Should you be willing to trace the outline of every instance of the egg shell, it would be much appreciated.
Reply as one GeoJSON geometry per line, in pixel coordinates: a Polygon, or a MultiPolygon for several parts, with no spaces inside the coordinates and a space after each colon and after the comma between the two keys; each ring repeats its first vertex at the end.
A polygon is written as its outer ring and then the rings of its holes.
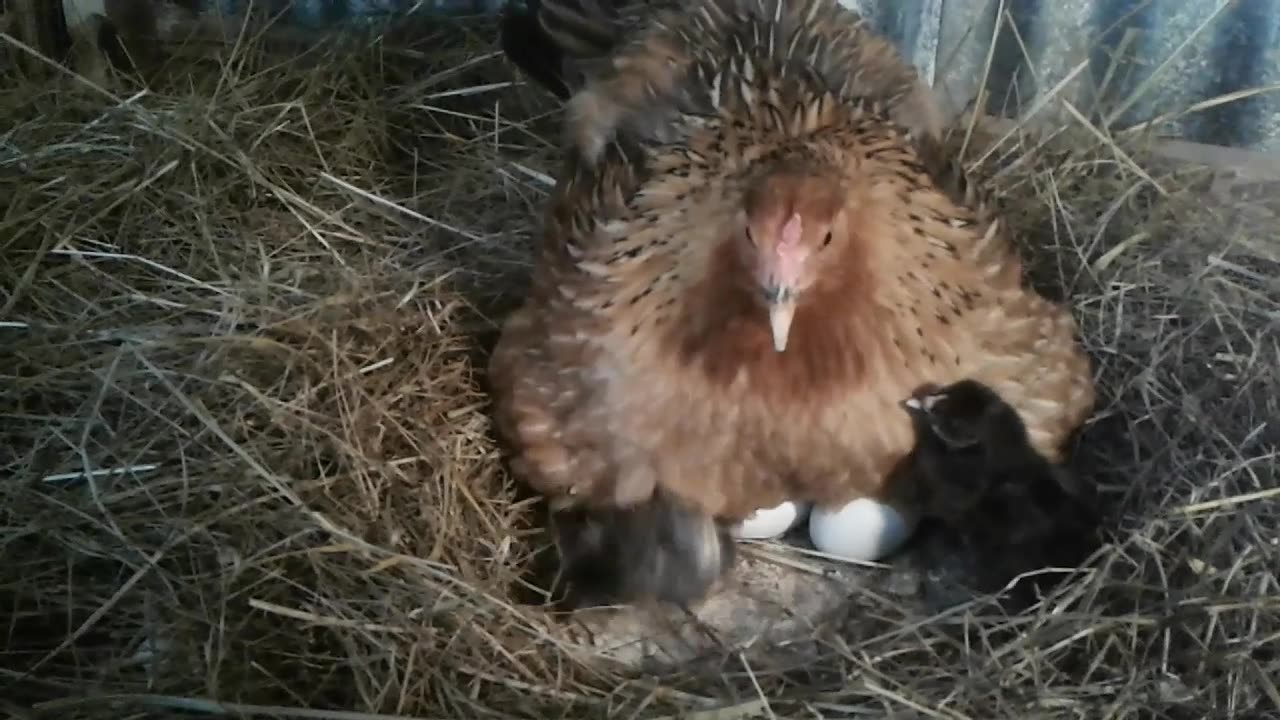
{"type": "Polygon", "coordinates": [[[920,519],[913,514],[870,498],[859,498],[842,506],[832,507],[815,507],[809,515],[809,531],[812,544],[821,552],[842,559],[867,562],[879,561],[903,546],[915,531],[920,519]]]}
{"type": "Polygon", "coordinates": [[[764,508],[756,511],[748,518],[737,525],[732,531],[735,538],[742,539],[771,539],[781,536],[803,520],[810,508],[809,504],[790,501],[786,501],[772,508],[764,508]]]}

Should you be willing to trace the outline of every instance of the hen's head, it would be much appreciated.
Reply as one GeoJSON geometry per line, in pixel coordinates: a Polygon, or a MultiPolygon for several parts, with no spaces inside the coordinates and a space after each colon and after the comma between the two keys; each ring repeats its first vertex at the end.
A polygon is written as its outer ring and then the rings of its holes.
{"type": "Polygon", "coordinates": [[[846,194],[839,177],[782,170],[761,176],[749,186],[744,198],[744,218],[741,241],[753,287],[768,312],[775,351],[783,352],[786,348],[793,317],[806,292],[823,281],[826,259],[847,241],[848,227],[844,210],[846,194]]]}

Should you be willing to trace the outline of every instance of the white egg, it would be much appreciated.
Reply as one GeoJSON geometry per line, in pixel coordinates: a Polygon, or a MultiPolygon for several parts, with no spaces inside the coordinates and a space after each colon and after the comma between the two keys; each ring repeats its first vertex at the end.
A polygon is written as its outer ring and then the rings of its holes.
{"type": "Polygon", "coordinates": [[[811,541],[820,552],[843,559],[868,562],[878,561],[902,547],[915,530],[919,520],[914,514],[868,498],[859,498],[841,507],[814,507],[809,518],[809,529],[811,541]]]}
{"type": "Polygon", "coordinates": [[[770,539],[778,537],[797,525],[805,516],[809,509],[809,504],[785,501],[776,507],[759,509],[746,519],[733,528],[732,533],[737,539],[770,539]]]}

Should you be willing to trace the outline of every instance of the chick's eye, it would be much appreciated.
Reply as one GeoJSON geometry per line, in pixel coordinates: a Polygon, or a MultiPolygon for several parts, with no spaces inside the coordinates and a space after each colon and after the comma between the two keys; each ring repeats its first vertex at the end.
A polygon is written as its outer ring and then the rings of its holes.
{"type": "Polygon", "coordinates": [[[828,231],[825,235],[822,242],[822,247],[826,247],[832,242],[833,238],[833,231],[828,231]]]}

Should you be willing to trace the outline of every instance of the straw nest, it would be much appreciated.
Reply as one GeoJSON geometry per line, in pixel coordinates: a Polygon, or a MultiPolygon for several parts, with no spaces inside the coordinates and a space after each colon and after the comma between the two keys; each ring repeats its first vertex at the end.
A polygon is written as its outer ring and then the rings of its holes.
{"type": "Polygon", "coordinates": [[[498,321],[518,297],[554,157],[555,109],[539,92],[519,85],[494,51],[492,27],[415,28],[415,43],[326,41],[308,49],[247,38],[217,51],[218,61],[175,61],[145,89],[133,79],[96,89],[62,73],[5,62],[0,143],[0,338],[3,479],[0,484],[1,707],[17,717],[163,717],[186,711],[281,717],[865,717],[1254,717],[1280,711],[1275,488],[1280,337],[1274,214],[1218,175],[1157,163],[1140,135],[1107,138],[1074,119],[1041,139],[1013,132],[991,151],[968,149],[990,169],[1044,288],[1072,299],[1097,365],[1102,399],[1078,458],[1113,497],[1113,538],[1079,578],[1033,611],[1008,619],[979,601],[936,616],[882,593],[853,593],[843,610],[812,631],[817,653],[801,665],[759,648],[657,674],[634,672],[583,653],[542,609],[521,603],[520,580],[541,540],[537,510],[506,477],[491,431],[481,369],[498,321]]]}

